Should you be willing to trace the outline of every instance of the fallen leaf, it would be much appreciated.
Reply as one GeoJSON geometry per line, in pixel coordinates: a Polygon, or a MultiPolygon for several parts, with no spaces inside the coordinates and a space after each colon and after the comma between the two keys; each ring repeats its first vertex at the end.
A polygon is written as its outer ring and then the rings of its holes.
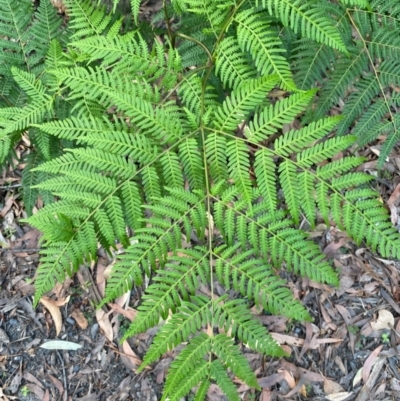
{"type": "Polygon", "coordinates": [[[44,305],[51,315],[56,329],[56,337],[60,334],[62,326],[62,318],[61,313],[59,307],[64,305],[68,302],[70,297],[68,295],[68,297],[62,300],[55,301],[47,297],[41,297],[40,302],[44,305]]]}
{"type": "Polygon", "coordinates": [[[357,372],[353,380],[353,388],[357,386],[361,381],[362,377],[362,368],[360,368],[357,372]]]}
{"type": "Polygon", "coordinates": [[[97,311],[96,309],[96,319],[106,338],[111,342],[113,341],[113,329],[108,317],[109,315],[112,311],[106,314],[102,309],[98,309],[97,311]]]}
{"type": "Polygon", "coordinates": [[[3,218],[4,218],[7,213],[11,208],[14,202],[14,198],[12,197],[13,196],[9,197],[5,203],[3,208],[0,212],[0,217],[3,218]]]}
{"type": "Polygon", "coordinates": [[[51,350],[76,350],[81,348],[83,347],[79,344],[67,341],[61,340],[52,340],[46,342],[39,346],[41,348],[51,350]]]}
{"type": "Polygon", "coordinates": [[[48,375],[48,376],[58,390],[61,396],[64,392],[64,388],[63,385],[61,381],[55,377],[49,374],[48,375]]]}
{"type": "Polygon", "coordinates": [[[278,370],[278,372],[282,374],[283,379],[287,382],[290,388],[292,389],[296,386],[296,382],[292,374],[286,370],[278,370]]]}
{"type": "Polygon", "coordinates": [[[332,394],[325,397],[327,401],[343,401],[347,399],[348,397],[352,395],[352,393],[348,392],[342,392],[340,393],[332,394]]]}
{"type": "Polygon", "coordinates": [[[35,384],[31,383],[27,383],[26,386],[27,389],[33,393],[41,400],[43,400],[44,396],[44,391],[42,388],[35,384]]]}
{"type": "Polygon", "coordinates": [[[259,399],[259,401],[271,401],[271,391],[268,389],[263,389],[259,399]]]}
{"type": "Polygon", "coordinates": [[[392,313],[386,310],[382,309],[379,312],[378,319],[374,322],[370,323],[373,330],[389,329],[389,330],[393,328],[394,326],[394,317],[392,313]]]}
{"type": "Polygon", "coordinates": [[[138,357],[132,349],[127,341],[123,341],[121,348],[122,352],[121,355],[121,359],[124,364],[127,368],[136,372],[137,368],[142,364],[142,360],[138,357]]]}
{"type": "Polygon", "coordinates": [[[383,344],[382,344],[374,350],[366,359],[363,366],[362,371],[362,378],[364,383],[367,383],[368,378],[372,368],[380,352],[383,347],[383,344]]]}
{"type": "Polygon", "coordinates": [[[127,318],[128,320],[133,321],[135,318],[137,314],[137,310],[134,309],[130,307],[128,307],[125,309],[124,309],[120,306],[118,304],[112,303],[110,304],[108,304],[111,309],[127,318]]]}
{"type": "Polygon", "coordinates": [[[325,379],[324,384],[324,390],[327,395],[329,395],[344,392],[345,390],[341,385],[331,380],[327,379],[325,379]]]}
{"type": "Polygon", "coordinates": [[[88,326],[88,322],[84,315],[83,314],[79,309],[74,309],[71,314],[71,316],[76,322],[81,329],[85,330],[88,326]]]}
{"type": "Polygon", "coordinates": [[[397,208],[395,205],[399,196],[400,196],[400,184],[398,184],[391,195],[387,202],[387,206],[389,207],[391,216],[391,220],[393,225],[396,225],[398,219],[398,215],[397,208]]]}

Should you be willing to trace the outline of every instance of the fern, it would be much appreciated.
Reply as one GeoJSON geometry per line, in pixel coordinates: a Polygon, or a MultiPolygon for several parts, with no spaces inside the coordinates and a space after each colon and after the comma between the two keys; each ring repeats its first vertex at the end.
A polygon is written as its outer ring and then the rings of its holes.
{"type": "Polygon", "coordinates": [[[123,339],[159,327],[139,370],[159,359],[165,353],[187,342],[170,367],[162,399],[178,400],[197,386],[196,400],[204,399],[213,381],[233,400],[239,399],[232,376],[257,389],[257,379],[240,350],[245,346],[270,357],[286,355],[249,309],[255,305],[270,313],[309,321],[312,317],[279,276],[278,267],[326,284],[338,285],[338,275],[317,245],[298,226],[304,220],[313,228],[321,218],[385,257],[400,258],[400,239],[377,195],[370,187],[372,176],[352,171],[365,161],[347,151],[358,141],[363,144],[384,133],[389,135],[381,153],[386,158],[397,138],[398,118],[390,111],[400,100],[387,89],[399,83],[397,20],[400,11],[392,1],[343,0],[335,3],[327,1],[273,0],[248,1],[174,0],[155,19],[168,19],[164,43],[143,30],[143,24],[129,30],[130,18],[138,25],[141,1],[131,1],[131,17],[122,18],[117,0],[108,3],[66,0],[69,28],[65,31],[49,0],[43,0],[36,11],[28,0],[17,7],[14,2],[0,0],[1,62],[0,155],[4,164],[13,159],[12,150],[23,133],[31,140],[23,178],[24,198],[29,214],[40,195],[46,205],[27,221],[42,232],[41,264],[37,270],[35,303],[56,284],[85,264],[96,259],[99,245],[109,253],[120,244],[124,248],[109,277],[102,306],[151,278],[138,308],[138,314],[123,339]],[[342,116],[327,116],[330,108],[343,99],[347,99],[342,116]],[[226,293],[217,293],[216,284],[226,293]],[[301,118],[301,128],[293,128],[301,118]]]}
{"type": "Polygon", "coordinates": [[[304,120],[309,122],[322,116],[341,99],[344,103],[343,112],[344,119],[339,127],[338,133],[342,135],[349,132],[355,122],[354,132],[358,137],[361,145],[372,141],[382,134],[388,135],[388,140],[383,144],[378,162],[381,167],[389,155],[399,137],[399,129],[396,117],[392,111],[397,101],[390,88],[398,84],[398,64],[400,44],[398,38],[400,33],[398,2],[374,0],[368,3],[363,1],[342,1],[343,7],[337,6],[334,11],[337,26],[342,33],[342,38],[351,56],[351,61],[324,43],[304,51],[307,42],[302,42],[293,53],[293,58],[296,64],[295,82],[302,88],[314,84],[317,79],[321,85],[320,97],[313,112],[304,120]],[[356,38],[349,32],[357,32],[356,38]],[[306,68],[301,66],[307,64],[306,68]]]}

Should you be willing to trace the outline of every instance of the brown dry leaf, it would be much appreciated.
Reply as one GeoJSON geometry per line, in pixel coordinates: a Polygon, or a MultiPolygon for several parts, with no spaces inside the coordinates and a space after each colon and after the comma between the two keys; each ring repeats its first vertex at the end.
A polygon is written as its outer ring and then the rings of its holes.
{"type": "Polygon", "coordinates": [[[343,401],[350,397],[353,394],[349,392],[339,392],[341,393],[332,394],[325,397],[327,401],[343,401]]]}
{"type": "Polygon", "coordinates": [[[341,237],[337,242],[333,241],[331,242],[324,248],[323,253],[329,257],[330,257],[344,245],[351,240],[347,237],[341,237]]]}
{"type": "MultiPolygon", "coordinates": [[[[275,333],[271,332],[271,336],[281,345],[286,343],[291,346],[303,347],[305,340],[295,337],[279,333],[275,333]]],[[[321,344],[336,343],[344,341],[340,338],[319,338],[321,339],[314,338],[310,344],[309,349],[317,349],[321,344]]]]}
{"type": "Polygon", "coordinates": [[[398,218],[397,208],[395,205],[399,196],[400,196],[400,184],[398,184],[391,195],[387,202],[387,206],[389,207],[391,214],[391,220],[393,225],[396,225],[398,218]]]}
{"type": "Polygon", "coordinates": [[[259,401],[271,401],[271,391],[268,389],[263,389],[259,399],[259,401]]]}
{"type": "Polygon", "coordinates": [[[370,324],[373,330],[392,329],[394,326],[394,317],[392,313],[386,310],[382,309],[379,312],[378,318],[375,322],[371,322],[370,324]]]}
{"type": "Polygon", "coordinates": [[[48,388],[47,390],[46,388],[45,393],[43,399],[43,401],[50,401],[50,396],[48,388]]]}
{"type": "Polygon", "coordinates": [[[71,317],[75,320],[79,327],[84,330],[88,327],[88,322],[84,315],[83,314],[79,309],[74,309],[72,313],[71,312],[71,317]]]}
{"type": "Polygon", "coordinates": [[[97,311],[96,309],[96,317],[97,321],[105,336],[108,340],[112,342],[113,340],[113,331],[112,326],[109,320],[109,315],[112,311],[106,314],[102,309],[98,309],[97,311]]]}
{"type": "Polygon", "coordinates": [[[364,383],[367,383],[368,378],[372,368],[380,352],[383,347],[383,344],[382,344],[374,350],[366,359],[363,366],[362,371],[362,378],[364,383]]]}
{"type": "Polygon", "coordinates": [[[331,380],[327,379],[325,379],[324,384],[324,390],[327,395],[335,394],[337,393],[344,392],[345,390],[341,385],[331,380]]]}
{"type": "Polygon", "coordinates": [[[280,344],[286,344],[299,347],[299,346],[303,346],[304,342],[304,339],[303,339],[279,333],[270,332],[271,336],[280,344]]]}
{"type": "Polygon", "coordinates": [[[282,378],[286,381],[291,389],[292,389],[296,386],[296,382],[292,374],[286,370],[278,370],[278,372],[282,374],[282,378]]]}
{"type": "Polygon", "coordinates": [[[124,364],[127,368],[136,372],[137,368],[142,364],[142,360],[138,357],[132,349],[127,341],[124,341],[122,344],[121,349],[122,347],[121,359],[124,364]]]}
{"type": "Polygon", "coordinates": [[[62,382],[60,380],[49,374],[48,375],[48,376],[58,390],[61,396],[64,392],[64,388],[62,382]]]}
{"type": "Polygon", "coordinates": [[[114,311],[122,315],[128,319],[128,320],[133,321],[135,318],[137,314],[137,310],[134,309],[130,307],[128,307],[125,309],[118,305],[113,303],[107,305],[114,311]]]}
{"type": "Polygon", "coordinates": [[[2,218],[6,217],[5,216],[11,208],[14,202],[14,197],[10,196],[6,201],[3,208],[0,212],[0,217],[2,218]]]}
{"type": "Polygon", "coordinates": [[[97,262],[96,279],[96,284],[99,292],[101,296],[104,296],[106,281],[111,272],[112,267],[115,262],[108,264],[108,261],[104,258],[100,257],[97,262]]]}
{"type": "Polygon", "coordinates": [[[68,296],[67,298],[60,300],[53,300],[47,297],[43,296],[40,300],[40,302],[44,305],[51,315],[55,325],[56,331],[56,336],[58,336],[61,331],[62,325],[62,318],[61,313],[59,307],[64,305],[68,302],[70,297],[68,296]]]}
{"type": "Polygon", "coordinates": [[[25,385],[29,390],[30,391],[34,393],[39,399],[39,400],[43,400],[44,396],[44,390],[40,387],[38,385],[31,383],[29,383],[25,385]]]}

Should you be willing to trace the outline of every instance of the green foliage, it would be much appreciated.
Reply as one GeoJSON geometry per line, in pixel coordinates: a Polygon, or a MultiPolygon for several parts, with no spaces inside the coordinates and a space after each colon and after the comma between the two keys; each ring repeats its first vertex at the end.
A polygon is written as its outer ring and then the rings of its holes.
{"type": "Polygon", "coordinates": [[[42,232],[41,264],[37,270],[35,303],[58,282],[73,274],[81,264],[96,260],[99,245],[109,252],[119,244],[124,248],[108,280],[103,305],[136,287],[148,283],[135,319],[124,335],[125,339],[158,325],[158,331],[139,370],[183,343],[187,343],[171,365],[162,399],[178,400],[197,386],[196,400],[203,400],[212,382],[217,383],[230,400],[239,400],[232,378],[236,376],[251,387],[258,388],[257,379],[240,350],[244,346],[266,355],[283,356],[283,351],[249,309],[255,305],[271,313],[303,321],[312,318],[279,275],[279,268],[330,285],[338,285],[338,276],[320,249],[298,226],[305,221],[312,229],[320,219],[345,231],[358,243],[362,242],[385,257],[400,258],[400,237],[370,185],[371,176],[352,171],[365,160],[348,152],[358,138],[365,142],[382,133],[390,133],[383,152],[386,157],[397,135],[392,129],[399,117],[387,115],[399,98],[387,96],[400,70],[397,64],[397,16],[400,12],[390,1],[343,0],[339,2],[287,0],[232,1],[220,0],[174,0],[155,18],[169,21],[162,36],[154,37],[140,20],[140,1],[131,1],[132,14],[121,19],[117,2],[65,0],[69,22],[63,21],[47,0],[35,11],[30,0],[15,2],[0,0],[0,87],[0,155],[4,166],[13,159],[12,150],[24,134],[30,141],[23,178],[24,198],[29,214],[40,195],[46,205],[27,220],[42,232]],[[349,97],[341,117],[325,115],[345,95],[349,97]],[[125,29],[133,21],[139,26],[125,29]],[[382,14],[366,12],[372,8],[382,14]]]}
{"type": "Polygon", "coordinates": [[[352,130],[362,145],[372,141],[382,134],[388,136],[380,151],[379,163],[381,167],[400,137],[400,122],[393,110],[397,107],[398,97],[396,89],[399,85],[400,25],[400,4],[394,0],[373,0],[369,2],[357,0],[342,0],[339,4],[326,6],[326,12],[331,14],[349,55],[345,57],[327,42],[319,44],[304,38],[289,44],[295,72],[295,81],[299,88],[305,89],[316,85],[320,86],[319,98],[312,111],[307,116],[304,122],[310,122],[325,115],[331,108],[340,102],[343,118],[338,127],[338,134],[343,135],[352,130]]]}

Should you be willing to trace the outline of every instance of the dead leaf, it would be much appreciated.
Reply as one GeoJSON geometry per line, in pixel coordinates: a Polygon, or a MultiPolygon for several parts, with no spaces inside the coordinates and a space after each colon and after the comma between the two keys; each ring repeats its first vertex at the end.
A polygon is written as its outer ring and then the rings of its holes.
{"type": "Polygon", "coordinates": [[[296,382],[292,374],[286,370],[279,370],[278,372],[282,374],[282,378],[286,381],[291,389],[292,389],[296,386],[296,382]]]}
{"type": "Polygon", "coordinates": [[[348,397],[352,395],[352,393],[348,392],[342,392],[340,393],[332,394],[325,397],[327,401],[343,401],[347,399],[348,397]]]}
{"type": "Polygon", "coordinates": [[[271,401],[271,391],[268,389],[263,389],[259,399],[259,401],[271,401]]]}
{"type": "Polygon", "coordinates": [[[51,350],[76,350],[82,348],[80,344],[68,341],[60,340],[50,340],[52,341],[47,341],[40,345],[40,348],[51,350]]]}
{"type": "Polygon", "coordinates": [[[40,387],[43,387],[42,383],[34,376],[30,373],[29,372],[25,372],[23,376],[24,379],[33,383],[40,387]]]}
{"type": "Polygon", "coordinates": [[[108,304],[111,309],[127,318],[128,320],[133,321],[135,318],[137,314],[137,310],[133,309],[134,308],[129,307],[126,309],[124,309],[120,306],[114,303],[110,303],[112,304],[108,304]]]}
{"type": "Polygon", "coordinates": [[[11,208],[14,202],[14,198],[12,196],[10,197],[9,197],[5,203],[3,208],[0,212],[0,218],[4,218],[5,216],[11,208]]]}
{"type": "Polygon", "coordinates": [[[79,309],[74,309],[71,314],[71,316],[76,322],[81,329],[85,330],[88,326],[88,322],[84,315],[83,314],[79,309]]]}
{"type": "Polygon", "coordinates": [[[98,309],[97,311],[96,309],[96,317],[97,321],[105,336],[108,340],[112,342],[113,340],[113,331],[112,326],[109,320],[109,314],[113,311],[111,311],[106,314],[102,309],[98,309]]]}
{"type": "Polygon", "coordinates": [[[347,237],[341,237],[337,242],[333,241],[331,242],[324,248],[323,253],[329,257],[330,257],[344,245],[351,240],[347,237]]]}
{"type": "Polygon", "coordinates": [[[364,369],[360,368],[357,372],[355,376],[354,375],[353,384],[353,388],[354,388],[361,382],[362,376],[362,370],[364,369]]]}
{"type": "Polygon", "coordinates": [[[35,384],[31,383],[29,383],[25,385],[27,387],[29,391],[33,392],[40,400],[43,400],[44,396],[44,390],[40,387],[35,384]]]}
{"type": "Polygon", "coordinates": [[[386,329],[391,330],[394,326],[394,317],[392,313],[386,310],[382,309],[379,312],[378,318],[375,322],[371,322],[370,324],[373,330],[379,330],[386,329]]]}
{"type": "Polygon", "coordinates": [[[70,297],[68,295],[68,297],[62,300],[55,301],[47,297],[41,297],[40,302],[44,305],[51,315],[56,329],[56,337],[60,334],[62,326],[62,318],[61,313],[59,307],[64,305],[68,302],[70,297]]]}
{"type": "Polygon", "coordinates": [[[344,392],[345,390],[341,385],[331,380],[327,379],[325,379],[324,384],[324,390],[327,395],[335,394],[337,393],[344,392]]]}
{"type": "Polygon", "coordinates": [[[387,206],[389,207],[391,214],[391,220],[393,225],[397,225],[398,215],[397,208],[395,205],[400,195],[400,184],[398,184],[391,195],[387,202],[387,206]]]}
{"type": "Polygon", "coordinates": [[[380,352],[383,347],[383,344],[382,344],[374,350],[366,359],[363,366],[362,371],[362,378],[364,383],[367,383],[368,378],[372,368],[380,352]]]}
{"type": "Polygon", "coordinates": [[[142,360],[138,357],[132,349],[127,341],[122,342],[121,351],[122,349],[121,355],[121,359],[124,364],[127,368],[136,372],[137,368],[142,364],[142,360]]]}
{"type": "Polygon", "coordinates": [[[64,388],[62,382],[60,380],[49,374],[48,375],[48,376],[51,380],[55,386],[58,390],[61,396],[64,392],[64,388]]]}

